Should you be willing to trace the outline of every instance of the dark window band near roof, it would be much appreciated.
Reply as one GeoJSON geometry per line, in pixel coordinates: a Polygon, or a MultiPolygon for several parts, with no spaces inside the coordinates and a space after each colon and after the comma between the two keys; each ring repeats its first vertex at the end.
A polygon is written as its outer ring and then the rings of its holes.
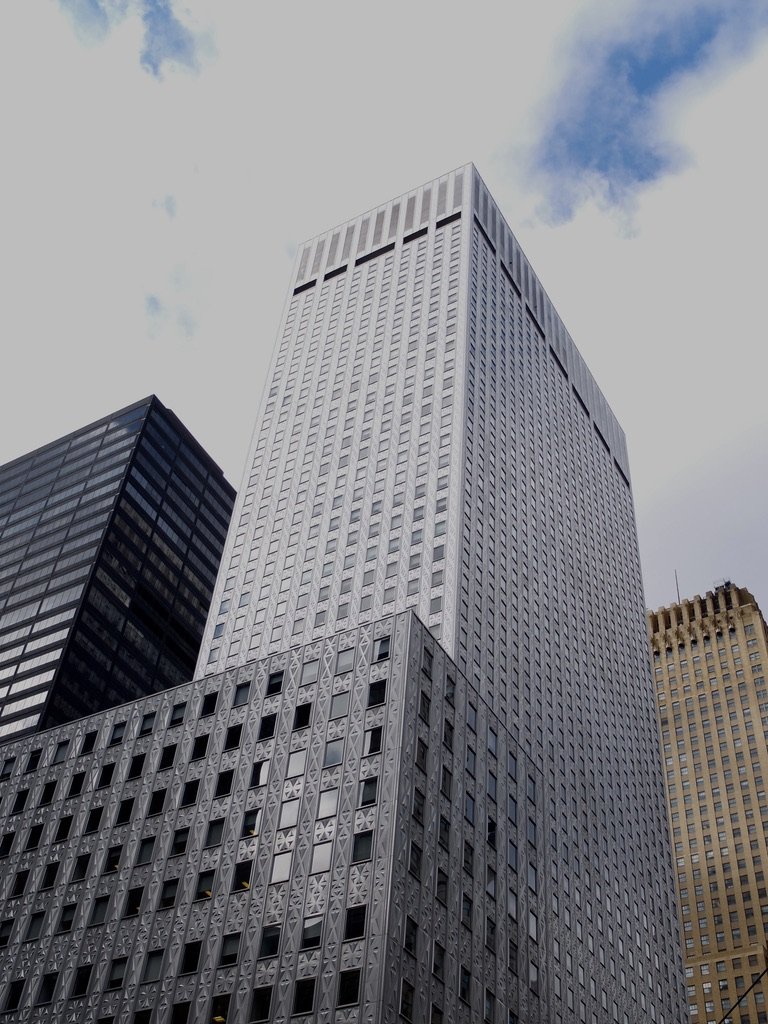
{"type": "Polygon", "coordinates": [[[394,241],[369,253],[360,257],[355,260],[355,266],[358,266],[372,260],[377,258],[382,255],[394,250],[395,246],[394,241]]]}
{"type": "Polygon", "coordinates": [[[419,229],[415,230],[404,236],[403,240],[404,244],[412,241],[424,236],[428,233],[428,227],[424,227],[419,229]]]}
{"type": "Polygon", "coordinates": [[[522,294],[520,289],[514,280],[510,271],[503,263],[500,263],[501,269],[518,298],[522,298],[522,294]]]}
{"type": "Polygon", "coordinates": [[[314,279],[309,281],[302,285],[298,286],[293,290],[293,294],[295,295],[314,287],[316,283],[316,279],[314,279]]]}
{"type": "Polygon", "coordinates": [[[437,221],[436,228],[441,228],[451,223],[461,219],[461,211],[458,211],[441,219],[437,221]]]}
{"type": "Polygon", "coordinates": [[[477,227],[494,254],[496,254],[496,247],[483,227],[480,221],[475,214],[475,222],[477,227]]]}
{"type": "Polygon", "coordinates": [[[328,280],[340,275],[347,271],[347,264],[345,264],[331,271],[327,272],[324,276],[323,280],[328,280]]]}
{"type": "Polygon", "coordinates": [[[549,348],[550,352],[563,375],[568,379],[568,374],[567,369],[560,359],[557,353],[552,345],[550,343],[549,348]]]}

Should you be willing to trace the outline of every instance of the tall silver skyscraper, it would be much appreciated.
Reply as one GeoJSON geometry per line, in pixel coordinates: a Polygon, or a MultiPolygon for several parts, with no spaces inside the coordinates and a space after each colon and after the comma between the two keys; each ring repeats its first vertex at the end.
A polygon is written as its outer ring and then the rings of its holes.
{"type": "Polygon", "coordinates": [[[547,861],[548,897],[537,940],[547,949],[545,975],[552,1021],[681,1021],[679,953],[652,691],[647,663],[644,604],[624,434],[474,166],[467,165],[313,239],[300,249],[204,638],[198,673],[211,675],[412,607],[543,776],[545,822],[532,836],[547,861]]]}

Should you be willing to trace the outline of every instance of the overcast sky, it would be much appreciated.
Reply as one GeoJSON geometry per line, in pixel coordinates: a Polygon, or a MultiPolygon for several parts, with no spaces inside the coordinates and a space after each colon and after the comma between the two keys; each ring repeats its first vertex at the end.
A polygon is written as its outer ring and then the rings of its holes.
{"type": "Polygon", "coordinates": [[[5,353],[0,372],[0,464],[152,392],[172,407],[238,486],[297,243],[471,159],[475,161],[627,433],[648,603],[653,608],[674,600],[677,568],[682,597],[704,592],[725,576],[751,589],[768,613],[765,318],[768,155],[765,105],[768,92],[768,0],[551,0],[547,3],[319,2],[245,0],[5,0],[0,11],[0,86],[2,97],[0,180],[0,333],[5,353]]]}

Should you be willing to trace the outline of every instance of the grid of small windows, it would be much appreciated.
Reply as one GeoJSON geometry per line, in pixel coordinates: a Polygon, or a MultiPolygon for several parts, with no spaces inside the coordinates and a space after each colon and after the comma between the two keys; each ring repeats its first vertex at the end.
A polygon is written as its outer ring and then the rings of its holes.
{"type": "MultiPolygon", "coordinates": [[[[364,258],[293,296],[286,317],[254,437],[249,481],[241,499],[216,595],[219,614],[211,623],[199,669],[210,672],[315,636],[411,606],[438,635],[453,618],[453,561],[445,556],[458,510],[454,481],[458,479],[461,420],[454,401],[460,389],[461,361],[457,364],[462,227],[461,215],[452,214],[443,225],[438,212],[462,201],[460,173],[444,189],[417,193],[422,221],[433,224],[409,235],[404,225],[417,222],[416,206],[390,204],[392,231],[399,221],[403,234],[374,259],[364,258]]],[[[364,222],[351,225],[365,238],[364,222]]],[[[452,644],[449,625],[445,643],[452,644]]]]}
{"type": "Polygon", "coordinates": [[[648,614],[651,662],[655,678],[659,732],[663,749],[669,820],[676,866],[676,886],[690,1020],[699,1024],[720,1019],[744,995],[739,1018],[763,1024],[768,1020],[765,981],[745,995],[763,968],[762,942],[768,915],[768,893],[766,886],[768,811],[764,781],[768,772],[768,700],[763,667],[768,659],[766,624],[750,592],[727,583],[708,595],[648,614]]]}
{"type": "Polygon", "coordinates": [[[652,703],[642,631],[643,601],[631,498],[617,445],[611,450],[594,416],[581,395],[588,393],[578,361],[560,357],[539,324],[529,272],[518,256],[510,272],[502,255],[516,248],[507,229],[492,217],[487,198],[478,203],[473,223],[469,289],[466,438],[456,661],[464,673],[476,681],[534,763],[546,766],[547,840],[552,890],[550,940],[558,933],[557,949],[547,949],[554,994],[554,1020],[570,1020],[582,1004],[587,1020],[611,1020],[615,1001],[617,1018],[678,1021],[681,1010],[674,959],[660,956],[660,947],[675,949],[674,914],[665,877],[671,874],[660,787],[652,703]],[[609,921],[638,929],[640,948],[627,942],[609,921]],[[591,988],[574,976],[574,963],[587,962],[591,988]]]}

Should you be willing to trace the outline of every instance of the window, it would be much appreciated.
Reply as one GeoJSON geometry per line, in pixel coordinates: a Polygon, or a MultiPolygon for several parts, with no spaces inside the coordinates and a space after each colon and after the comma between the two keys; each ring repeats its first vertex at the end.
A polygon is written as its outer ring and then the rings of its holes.
{"type": "Polygon", "coordinates": [[[242,731],[242,724],[236,724],[228,728],[225,739],[224,749],[225,751],[235,749],[240,746],[242,731]]]}
{"type": "Polygon", "coordinates": [[[363,807],[375,804],[377,799],[378,776],[363,780],[360,784],[359,795],[359,806],[363,807]]]}
{"type": "Polygon", "coordinates": [[[432,971],[437,978],[444,979],[445,959],[445,949],[439,942],[435,941],[433,948],[433,962],[432,971]]]}
{"type": "Polygon", "coordinates": [[[136,863],[137,866],[149,863],[151,861],[154,848],[155,836],[149,836],[142,839],[139,845],[137,854],[136,863]]]}
{"type": "Polygon", "coordinates": [[[269,697],[280,693],[283,687],[284,673],[282,670],[270,673],[267,684],[265,696],[269,697]]]}
{"type": "Polygon", "coordinates": [[[437,899],[444,904],[447,904],[448,886],[448,875],[439,868],[437,872],[435,894],[437,899]]]}
{"type": "Polygon", "coordinates": [[[203,943],[199,940],[185,943],[181,961],[180,974],[188,974],[196,971],[199,963],[200,954],[203,943]]]}
{"type": "Polygon", "coordinates": [[[204,696],[201,708],[200,717],[206,717],[213,714],[215,712],[218,698],[218,692],[210,692],[204,696]]]}
{"type": "Polygon", "coordinates": [[[167,909],[174,906],[178,890],[179,880],[177,878],[164,880],[158,904],[158,909],[167,909]]]}
{"type": "Polygon", "coordinates": [[[245,860],[236,863],[232,881],[231,892],[237,892],[250,889],[250,881],[253,861],[249,860],[245,860]]]}
{"type": "Polygon", "coordinates": [[[403,946],[405,950],[415,956],[417,954],[418,932],[418,926],[416,920],[406,915],[403,946]]]}
{"type": "Polygon", "coordinates": [[[29,921],[26,933],[24,937],[24,941],[38,939],[42,931],[43,922],[45,917],[45,911],[39,911],[32,914],[29,921]]]}
{"type": "Polygon", "coordinates": [[[403,978],[401,989],[400,1012],[402,1016],[409,1020],[413,1018],[414,1000],[414,986],[403,978]]]}
{"type": "Polygon", "coordinates": [[[87,994],[92,970],[92,964],[79,965],[76,971],[74,980],[70,996],[74,998],[83,996],[87,994]]]}
{"type": "Polygon", "coordinates": [[[333,719],[344,717],[348,714],[350,695],[349,691],[344,691],[333,695],[331,702],[330,713],[330,718],[333,719]]]}
{"type": "Polygon", "coordinates": [[[115,745],[122,742],[125,734],[126,726],[126,722],[115,723],[113,726],[110,738],[109,745],[115,745]]]}
{"type": "Polygon", "coordinates": [[[40,885],[40,890],[46,890],[51,888],[54,886],[59,870],[59,862],[51,862],[46,865],[40,885]]]}
{"type": "Polygon", "coordinates": [[[391,637],[387,636],[376,640],[374,646],[374,655],[373,660],[377,662],[385,660],[390,657],[390,649],[391,637]]]}
{"type": "Polygon", "coordinates": [[[339,676],[344,672],[351,672],[355,664],[355,651],[354,647],[350,647],[345,651],[340,651],[336,656],[336,675],[339,676]]]}
{"type": "Polygon", "coordinates": [[[42,1005],[52,1002],[58,979],[58,972],[44,973],[39,987],[36,1001],[36,1005],[42,1005]]]}
{"type": "Polygon", "coordinates": [[[154,728],[156,716],[156,712],[152,711],[144,714],[140,725],[139,736],[143,736],[152,732],[154,728]]]}
{"type": "Polygon", "coordinates": [[[149,951],[146,956],[141,980],[142,983],[153,982],[160,980],[162,973],[163,949],[149,951]]]}
{"type": "Polygon", "coordinates": [[[113,959],[111,966],[106,986],[107,990],[112,990],[121,988],[123,984],[125,976],[127,963],[127,957],[113,959]]]}
{"type": "Polygon", "coordinates": [[[275,713],[265,716],[261,719],[258,737],[259,740],[265,740],[273,737],[275,730],[277,715],[275,713]]]}
{"type": "Polygon", "coordinates": [[[473,846],[465,838],[463,846],[463,869],[471,876],[473,873],[473,846]]]}
{"type": "Polygon", "coordinates": [[[16,756],[3,759],[2,771],[0,769],[0,781],[6,781],[11,775],[16,762],[16,756]]]}
{"type": "Polygon", "coordinates": [[[30,752],[26,765],[25,772],[28,773],[36,770],[39,766],[42,755],[42,749],[37,749],[30,752]]]}
{"type": "Polygon", "coordinates": [[[272,986],[265,986],[254,989],[249,1022],[263,1022],[269,1020],[270,1014],[272,991],[272,986]]]}
{"type": "Polygon", "coordinates": [[[53,780],[46,783],[42,790],[38,806],[41,807],[50,805],[54,798],[57,786],[57,781],[53,780]]]}
{"type": "Polygon", "coordinates": [[[409,870],[416,878],[420,878],[421,872],[422,851],[419,845],[412,841],[410,845],[409,860],[409,870]]]}
{"type": "Polygon", "coordinates": [[[339,972],[339,983],[337,1001],[337,1006],[353,1005],[359,1002],[360,975],[361,973],[359,969],[354,969],[339,972]]]}
{"type": "Polygon", "coordinates": [[[459,996],[462,1001],[469,1003],[471,995],[471,976],[470,972],[464,965],[460,966],[459,979],[459,996]]]}
{"type": "Polygon", "coordinates": [[[122,849],[121,845],[108,848],[103,869],[103,874],[113,873],[118,870],[122,849]]]}
{"type": "Polygon", "coordinates": [[[297,824],[300,801],[299,799],[295,799],[282,802],[278,828],[286,828],[295,826],[297,824]]]}
{"type": "Polygon", "coordinates": [[[52,761],[52,765],[57,765],[62,763],[66,760],[66,756],[69,744],[69,740],[63,740],[58,742],[52,761]]]}
{"type": "Polygon", "coordinates": [[[195,895],[195,900],[199,900],[211,898],[212,894],[215,872],[212,870],[206,870],[199,873],[195,895]]]}
{"type": "Polygon", "coordinates": [[[29,789],[24,789],[17,792],[11,811],[12,815],[22,812],[25,809],[29,793],[29,789]]]}
{"type": "Polygon", "coordinates": [[[80,753],[82,755],[89,753],[94,749],[98,735],[98,731],[92,731],[85,734],[80,753]]]}
{"type": "MultiPolygon", "coordinates": [[[[184,788],[181,792],[181,802],[180,807],[190,807],[197,802],[197,792],[200,788],[200,779],[192,779],[184,783],[184,788]]],[[[154,800],[154,792],[152,795],[154,800]]]]}
{"type": "Polygon", "coordinates": [[[278,955],[281,930],[281,925],[268,925],[263,928],[259,952],[259,958],[266,958],[278,955]]]}
{"type": "Polygon", "coordinates": [[[490,1022],[494,1022],[494,1009],[495,1001],[493,993],[487,989],[485,990],[484,1009],[484,1021],[490,1022]]]}
{"type": "Polygon", "coordinates": [[[473,825],[475,818],[475,802],[473,797],[469,793],[465,793],[465,817],[468,822],[473,825]]]}
{"type": "Polygon", "coordinates": [[[5,1001],[3,1005],[3,1010],[8,1011],[15,1010],[19,1007],[21,1000],[25,983],[25,978],[19,978],[13,980],[8,987],[6,993],[5,1001]]]}
{"type": "Polygon", "coordinates": [[[310,872],[315,873],[330,870],[332,849],[333,845],[332,842],[316,844],[313,848],[313,852],[310,872]]]}
{"type": "Polygon", "coordinates": [[[91,855],[88,853],[79,855],[76,859],[71,880],[74,882],[83,880],[87,875],[91,855]]]}
{"type": "Polygon", "coordinates": [[[352,859],[352,863],[357,863],[371,859],[373,834],[372,829],[355,834],[353,838],[352,859]]]}
{"type": "Polygon", "coordinates": [[[385,704],[386,694],[386,679],[381,679],[373,682],[369,685],[367,706],[370,708],[385,704]]]}
{"type": "Polygon", "coordinates": [[[441,814],[439,822],[438,842],[447,850],[450,846],[450,839],[451,831],[450,822],[448,818],[442,815],[441,814]]]}
{"type": "Polygon", "coordinates": [[[88,834],[97,831],[100,825],[103,812],[103,807],[99,806],[91,809],[87,818],[84,831],[84,834],[88,834]]]}
{"type": "Polygon", "coordinates": [[[319,818],[329,817],[335,815],[337,810],[338,796],[338,790],[336,789],[322,791],[320,795],[317,816],[319,818]]]}
{"type": "Polygon", "coordinates": [[[273,883],[277,882],[286,881],[290,876],[291,862],[292,854],[288,852],[276,854],[274,857],[271,877],[270,881],[273,883]]]}
{"type": "Polygon", "coordinates": [[[253,788],[265,784],[268,770],[269,760],[262,760],[255,763],[252,768],[251,779],[250,778],[249,788],[253,788]]]}
{"type": "Polygon", "coordinates": [[[452,774],[449,769],[444,766],[443,765],[441,777],[441,791],[443,795],[450,799],[452,790],[452,774]]]}
{"type": "Polygon", "coordinates": [[[13,886],[10,893],[10,897],[14,897],[22,895],[24,893],[29,876],[29,870],[21,870],[16,873],[14,880],[13,886]]]}
{"type": "Polygon", "coordinates": [[[187,1024],[191,1005],[189,1002],[181,1002],[172,1004],[170,1024],[187,1024]]]}
{"type": "Polygon", "coordinates": [[[313,1009],[315,986],[315,978],[298,979],[295,984],[293,1010],[293,1014],[311,1013],[313,1009]]]}
{"type": "Polygon", "coordinates": [[[312,704],[310,703],[304,703],[296,707],[294,718],[293,729],[296,730],[302,729],[308,727],[310,723],[312,704]]]}
{"type": "Polygon", "coordinates": [[[234,690],[232,706],[236,707],[244,705],[248,703],[250,696],[250,682],[245,682],[237,685],[234,690]]]}
{"type": "Polygon", "coordinates": [[[125,905],[123,916],[127,918],[137,916],[140,912],[143,895],[143,887],[135,887],[128,890],[125,905]]]}
{"type": "Polygon", "coordinates": [[[170,728],[182,724],[185,718],[186,706],[186,702],[182,702],[174,705],[171,711],[168,726],[170,728]]]}
{"type": "Polygon", "coordinates": [[[131,760],[127,777],[127,780],[131,780],[142,776],[144,770],[144,766],[146,755],[142,753],[134,756],[131,760]]]}
{"type": "Polygon", "coordinates": [[[307,750],[299,750],[291,753],[289,758],[286,777],[291,778],[303,775],[306,768],[307,750]]]}
{"type": "Polygon", "coordinates": [[[365,732],[364,741],[364,755],[370,755],[380,752],[382,748],[382,727],[378,726],[365,732]]]}
{"type": "Polygon", "coordinates": [[[158,771],[167,769],[173,766],[175,759],[177,747],[177,744],[170,744],[163,747],[160,760],[158,766],[158,771]]]}
{"type": "Polygon", "coordinates": [[[79,795],[82,791],[85,779],[85,772],[79,772],[72,776],[69,789],[67,794],[67,798],[71,798],[79,795]]]}
{"type": "Polygon", "coordinates": [[[238,959],[241,934],[240,932],[233,932],[224,935],[222,945],[219,962],[219,966],[228,966],[236,963],[238,959]]]}
{"type": "Polygon", "coordinates": [[[324,768],[331,767],[341,764],[343,760],[344,743],[343,739],[329,740],[326,743],[323,765],[324,768]]]}
{"type": "Polygon", "coordinates": [[[230,769],[225,771],[220,772],[217,781],[214,797],[218,798],[226,796],[231,792],[234,774],[234,770],[230,769]]]}
{"type": "Polygon", "coordinates": [[[3,834],[2,838],[0,841],[0,857],[5,857],[9,855],[11,851],[15,837],[15,832],[8,832],[3,834]]]}
{"type": "Polygon", "coordinates": [[[13,928],[13,919],[6,919],[0,922],[0,948],[4,948],[8,946],[13,928]]]}
{"type": "Polygon", "coordinates": [[[466,893],[462,893],[462,899],[461,922],[468,928],[472,929],[472,919],[473,905],[471,897],[466,893]]]}
{"type": "Polygon", "coordinates": [[[32,826],[29,832],[27,842],[25,849],[30,850],[38,848],[43,830],[43,824],[38,824],[33,826],[32,826]]]}
{"type": "Polygon", "coordinates": [[[58,925],[57,931],[63,933],[71,930],[74,920],[77,908],[77,903],[65,904],[62,909],[58,925]]]}
{"type": "Polygon", "coordinates": [[[163,788],[152,792],[148,809],[147,814],[149,816],[160,814],[164,808],[167,789],[163,788]]]}
{"type": "Polygon", "coordinates": [[[304,919],[303,924],[301,947],[303,949],[318,948],[321,942],[322,926],[322,916],[312,916],[304,919]]]}
{"type": "Polygon", "coordinates": [[[177,829],[174,832],[170,852],[171,856],[183,854],[186,850],[190,832],[190,829],[188,827],[177,829]]]}
{"type": "Polygon", "coordinates": [[[120,802],[117,815],[115,821],[115,825],[121,825],[130,822],[134,805],[134,798],[126,798],[120,802]]]}
{"type": "Polygon", "coordinates": [[[253,808],[245,812],[241,832],[241,838],[250,838],[258,835],[259,826],[260,808],[253,808]]]}

